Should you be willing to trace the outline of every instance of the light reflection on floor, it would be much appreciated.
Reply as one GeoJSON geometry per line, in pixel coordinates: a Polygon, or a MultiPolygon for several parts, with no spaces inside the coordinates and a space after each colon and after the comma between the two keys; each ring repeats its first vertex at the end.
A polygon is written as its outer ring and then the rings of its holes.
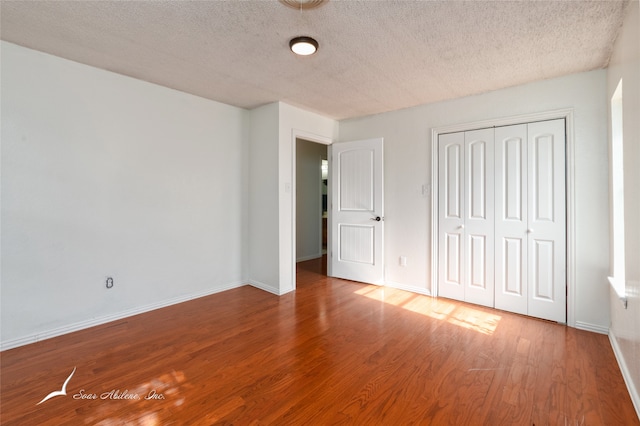
{"type": "Polygon", "coordinates": [[[452,303],[448,301],[393,288],[380,286],[366,286],[355,291],[354,293],[371,299],[380,301],[390,305],[395,306],[426,316],[487,335],[492,335],[496,329],[501,318],[499,315],[469,306],[462,306],[457,303],[452,303]]]}

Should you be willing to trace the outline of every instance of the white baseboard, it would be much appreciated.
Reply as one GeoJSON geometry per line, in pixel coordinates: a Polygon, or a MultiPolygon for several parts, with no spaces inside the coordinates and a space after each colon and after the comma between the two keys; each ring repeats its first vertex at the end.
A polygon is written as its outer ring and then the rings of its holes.
{"type": "Polygon", "coordinates": [[[609,339],[624,380],[639,419],[640,419],[640,391],[634,384],[631,373],[626,362],[613,331],[609,330],[609,339]]]}
{"type": "Polygon", "coordinates": [[[296,259],[296,262],[300,262],[320,258],[322,257],[322,253],[320,253],[318,254],[310,255],[301,257],[296,259]]]}
{"type": "Polygon", "coordinates": [[[86,320],[40,332],[31,335],[0,342],[0,351],[6,350],[48,339],[110,322],[173,305],[239,287],[246,284],[243,282],[234,282],[211,290],[185,295],[155,303],[138,307],[112,314],[86,320]]]}
{"type": "Polygon", "coordinates": [[[609,334],[609,328],[598,325],[576,321],[575,326],[575,328],[582,330],[589,331],[601,334],[605,334],[605,335],[609,334]]]}
{"type": "Polygon", "coordinates": [[[397,282],[386,281],[384,285],[390,287],[411,292],[429,296],[432,296],[431,292],[427,289],[423,287],[416,286],[405,284],[395,283],[397,282]]]}
{"type": "Polygon", "coordinates": [[[253,280],[247,280],[248,284],[254,287],[259,289],[279,296],[281,294],[278,289],[266,284],[259,281],[253,280]]]}

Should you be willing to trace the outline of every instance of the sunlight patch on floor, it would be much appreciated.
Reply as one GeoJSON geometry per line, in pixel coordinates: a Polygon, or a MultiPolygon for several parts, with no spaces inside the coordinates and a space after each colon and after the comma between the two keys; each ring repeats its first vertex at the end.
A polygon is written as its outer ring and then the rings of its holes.
{"type": "Polygon", "coordinates": [[[395,306],[426,316],[487,335],[493,335],[502,316],[469,306],[464,306],[448,301],[393,288],[380,286],[366,286],[355,291],[354,293],[371,299],[380,301],[390,305],[395,306]]]}

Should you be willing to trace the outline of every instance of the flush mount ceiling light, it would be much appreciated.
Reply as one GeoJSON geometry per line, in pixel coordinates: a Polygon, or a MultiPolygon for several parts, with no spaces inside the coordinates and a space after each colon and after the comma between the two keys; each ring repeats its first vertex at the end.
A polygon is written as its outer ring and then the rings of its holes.
{"type": "Polygon", "coordinates": [[[293,9],[300,10],[305,10],[314,9],[324,4],[329,0],[278,0],[284,5],[293,9]]]}
{"type": "Polygon", "coordinates": [[[311,55],[317,51],[318,47],[318,42],[314,39],[310,37],[306,36],[299,36],[301,37],[296,37],[290,40],[289,44],[290,48],[294,53],[298,55],[305,56],[311,55]]]}

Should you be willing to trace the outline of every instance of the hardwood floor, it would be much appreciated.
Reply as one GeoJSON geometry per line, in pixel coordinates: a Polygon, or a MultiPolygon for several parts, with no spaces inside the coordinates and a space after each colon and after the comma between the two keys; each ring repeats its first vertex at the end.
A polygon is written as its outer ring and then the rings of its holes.
{"type": "Polygon", "coordinates": [[[606,336],[477,306],[326,277],[321,274],[318,260],[298,264],[298,291],[279,297],[247,286],[52,339],[1,353],[1,424],[6,425],[202,425],[223,424],[246,425],[407,425],[640,425],[606,336]],[[37,404],[52,391],[60,390],[68,378],[67,393],[37,404]],[[159,399],[144,399],[153,394],[159,399]]]}

